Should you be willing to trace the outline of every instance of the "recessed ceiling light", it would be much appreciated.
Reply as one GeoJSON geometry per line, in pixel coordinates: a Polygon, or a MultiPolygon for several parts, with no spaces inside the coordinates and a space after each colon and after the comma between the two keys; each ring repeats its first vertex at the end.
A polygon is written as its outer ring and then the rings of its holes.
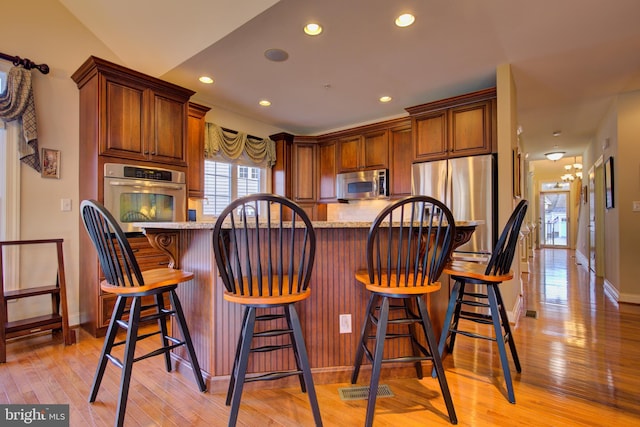
{"type": "Polygon", "coordinates": [[[388,96],[383,96],[379,98],[379,100],[380,102],[385,103],[390,102],[392,99],[392,97],[388,96]]]}
{"type": "Polygon", "coordinates": [[[289,55],[287,52],[281,49],[273,48],[275,49],[269,49],[264,52],[264,56],[268,59],[275,62],[280,62],[285,61],[288,59],[289,55]]]}
{"type": "Polygon", "coordinates": [[[413,24],[415,20],[415,17],[411,14],[407,13],[401,15],[396,18],[395,23],[397,26],[401,27],[405,27],[409,26],[413,24]]]}
{"type": "Polygon", "coordinates": [[[310,23],[304,26],[304,32],[308,35],[315,36],[320,34],[323,30],[322,26],[316,23],[310,23]]]}
{"type": "Polygon", "coordinates": [[[201,76],[199,79],[200,82],[207,84],[211,84],[215,81],[210,77],[206,76],[201,76]]]}
{"type": "Polygon", "coordinates": [[[259,105],[266,107],[271,105],[271,102],[265,99],[259,101],[259,105]]]}

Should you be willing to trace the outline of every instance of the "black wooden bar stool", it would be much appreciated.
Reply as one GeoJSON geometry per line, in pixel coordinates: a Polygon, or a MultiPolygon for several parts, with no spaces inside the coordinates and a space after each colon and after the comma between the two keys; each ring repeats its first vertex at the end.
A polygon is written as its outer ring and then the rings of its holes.
{"type": "Polygon", "coordinates": [[[414,362],[418,378],[422,378],[422,360],[432,361],[443,396],[451,423],[457,425],[457,418],[437,347],[437,343],[425,301],[423,296],[440,290],[441,286],[438,280],[451,249],[455,231],[454,219],[448,208],[438,200],[425,196],[412,196],[400,200],[382,210],[371,225],[367,242],[367,271],[356,272],[356,278],[371,293],[356,355],[351,382],[356,384],[364,355],[372,362],[372,367],[365,425],[372,426],[382,362],[414,362]],[[409,339],[412,354],[383,358],[385,339],[409,339]],[[423,345],[418,334],[416,325],[421,328],[427,347],[423,345]],[[368,345],[368,340],[376,340],[373,352],[368,345]],[[369,330],[376,327],[375,335],[370,334],[369,330]],[[400,303],[391,304],[392,300],[400,303]]]}
{"type": "Polygon", "coordinates": [[[310,296],[309,282],[314,263],[316,242],[315,233],[307,214],[295,203],[285,198],[270,194],[255,194],[233,201],[219,216],[213,231],[213,244],[218,270],[225,288],[224,300],[243,306],[243,318],[228,390],[226,404],[232,405],[228,425],[234,426],[237,420],[243,386],[247,382],[278,379],[290,376],[298,376],[302,391],[307,393],[316,426],[322,425],[318,404],[299,318],[294,305],[310,296]],[[268,363],[273,366],[286,366],[289,353],[281,354],[284,349],[293,349],[295,369],[273,369],[268,371],[246,375],[250,354],[273,354],[268,363]],[[255,338],[257,345],[252,347],[255,338]]]}
{"type": "Polygon", "coordinates": [[[455,282],[450,298],[443,329],[439,344],[439,352],[442,357],[448,340],[448,353],[453,352],[456,336],[461,335],[493,341],[497,343],[501,363],[505,379],[509,402],[515,403],[515,398],[506,350],[505,343],[509,345],[517,372],[522,372],[512,333],[500,291],[500,284],[513,278],[513,274],[510,270],[519,238],[519,232],[526,213],[528,202],[523,199],[516,207],[503,230],[490,259],[487,265],[465,261],[454,261],[447,265],[444,270],[455,282]],[[493,335],[485,335],[469,327],[463,328],[463,320],[493,326],[493,335]]]}
{"type": "Polygon", "coordinates": [[[206,388],[179,299],[175,291],[178,284],[192,279],[195,274],[170,268],[160,268],[141,272],[128,240],[113,216],[98,201],[86,200],[81,203],[80,210],[85,227],[96,249],[105,278],[100,285],[102,290],[116,295],[117,299],[107,331],[91,391],[89,401],[95,401],[108,361],[122,369],[116,421],[115,426],[123,426],[133,363],[153,356],[164,355],[166,369],[169,373],[172,369],[170,355],[171,350],[182,345],[186,346],[194,376],[200,390],[204,392],[206,388]],[[135,358],[136,342],[140,340],[160,334],[160,348],[135,358]],[[168,335],[167,318],[175,316],[177,326],[182,335],[182,340],[168,335]],[[139,324],[151,321],[158,321],[158,331],[138,335],[139,324]],[[125,345],[123,360],[119,360],[111,351],[121,345],[125,345]],[[127,331],[126,340],[118,342],[115,341],[119,327],[127,331]],[[155,302],[143,307],[143,297],[152,297],[155,302]],[[165,306],[164,296],[169,297],[170,307],[165,306]],[[126,310],[127,302],[131,306],[126,310]],[[128,313],[128,321],[124,318],[128,313]]]}

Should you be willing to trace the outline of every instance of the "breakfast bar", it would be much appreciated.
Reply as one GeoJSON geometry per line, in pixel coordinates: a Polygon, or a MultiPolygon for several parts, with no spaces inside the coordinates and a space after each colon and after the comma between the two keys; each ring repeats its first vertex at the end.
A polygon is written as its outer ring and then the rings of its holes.
{"type": "MultiPolygon", "coordinates": [[[[368,297],[363,287],[356,284],[354,272],[366,268],[366,245],[370,222],[350,221],[313,221],[317,242],[315,262],[310,286],[311,296],[296,306],[300,317],[314,378],[317,383],[347,382],[351,372],[360,329],[363,322],[368,297]],[[340,315],[350,315],[350,325],[351,331],[340,333],[340,315]]],[[[223,301],[223,287],[219,278],[212,245],[214,222],[175,222],[171,223],[138,223],[153,246],[168,254],[174,266],[195,273],[194,279],[177,288],[201,367],[207,377],[210,390],[219,391],[226,389],[242,319],[242,307],[223,301]]],[[[440,332],[450,290],[447,281],[440,292],[436,293],[427,301],[436,333],[440,332]]],[[[289,369],[294,363],[293,358],[282,360],[256,353],[248,366],[249,373],[267,370],[289,369]]],[[[459,246],[469,239],[478,223],[471,221],[456,222],[456,236],[454,246],[459,246]]],[[[415,371],[403,367],[392,371],[395,376],[414,376],[415,371]]],[[[179,362],[189,359],[178,351],[176,355],[179,362]]]]}

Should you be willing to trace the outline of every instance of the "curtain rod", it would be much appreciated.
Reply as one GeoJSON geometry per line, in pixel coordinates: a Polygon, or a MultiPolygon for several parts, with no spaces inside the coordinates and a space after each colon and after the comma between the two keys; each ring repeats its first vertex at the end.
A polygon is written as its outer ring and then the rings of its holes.
{"type": "MultiPolygon", "coordinates": [[[[234,134],[238,135],[238,131],[223,127],[220,127],[223,131],[234,134]]],[[[248,134],[247,133],[247,137],[250,138],[259,140],[263,140],[265,138],[262,138],[248,134]]]]}
{"type": "Polygon", "coordinates": [[[26,69],[30,70],[34,68],[39,70],[42,74],[49,74],[49,66],[46,64],[36,64],[30,60],[25,58],[21,58],[17,56],[13,56],[5,54],[0,52],[0,58],[12,62],[14,66],[22,65],[26,69]]]}

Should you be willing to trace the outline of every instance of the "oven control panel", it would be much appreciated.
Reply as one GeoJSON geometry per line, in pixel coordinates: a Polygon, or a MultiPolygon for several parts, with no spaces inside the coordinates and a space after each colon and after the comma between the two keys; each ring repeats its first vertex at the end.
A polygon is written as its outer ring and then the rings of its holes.
{"type": "Polygon", "coordinates": [[[143,179],[155,180],[160,181],[172,181],[172,172],[167,170],[149,169],[137,167],[125,166],[124,169],[124,177],[130,178],[143,179]]]}
{"type": "Polygon", "coordinates": [[[106,178],[122,178],[139,180],[156,181],[181,184],[185,183],[185,174],[180,171],[152,167],[136,166],[125,164],[105,163],[104,166],[105,171],[104,176],[106,178]]]}

